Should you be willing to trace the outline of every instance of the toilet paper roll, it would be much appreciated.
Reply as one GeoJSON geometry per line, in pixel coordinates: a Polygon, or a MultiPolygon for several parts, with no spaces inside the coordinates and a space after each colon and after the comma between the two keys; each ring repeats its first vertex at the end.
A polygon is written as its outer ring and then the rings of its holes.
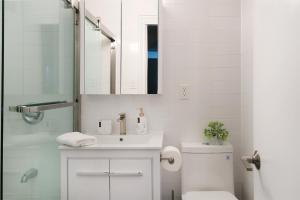
{"type": "Polygon", "coordinates": [[[166,170],[171,172],[175,172],[179,170],[180,170],[182,163],[182,159],[180,151],[179,152],[178,148],[172,146],[168,146],[164,148],[161,153],[162,158],[172,158],[174,159],[174,163],[169,163],[169,161],[167,160],[162,160],[161,163],[162,167],[166,170]]]}

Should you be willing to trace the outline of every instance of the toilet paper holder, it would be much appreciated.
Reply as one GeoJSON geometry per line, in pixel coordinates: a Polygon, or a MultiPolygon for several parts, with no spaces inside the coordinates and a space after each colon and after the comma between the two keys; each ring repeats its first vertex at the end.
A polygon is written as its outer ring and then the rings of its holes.
{"type": "Polygon", "coordinates": [[[173,157],[163,157],[161,154],[160,157],[160,161],[162,161],[166,160],[170,163],[168,164],[174,164],[175,160],[173,157]]]}

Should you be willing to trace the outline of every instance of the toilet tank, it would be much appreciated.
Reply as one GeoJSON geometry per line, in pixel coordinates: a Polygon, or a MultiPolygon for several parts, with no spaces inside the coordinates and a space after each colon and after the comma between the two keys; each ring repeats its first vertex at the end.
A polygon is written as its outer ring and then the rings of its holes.
{"type": "Polygon", "coordinates": [[[220,145],[208,145],[200,143],[181,143],[181,149],[183,161],[181,176],[182,174],[182,194],[191,191],[226,191],[230,192],[234,194],[233,162],[233,149],[232,145],[228,144],[220,145]]]}

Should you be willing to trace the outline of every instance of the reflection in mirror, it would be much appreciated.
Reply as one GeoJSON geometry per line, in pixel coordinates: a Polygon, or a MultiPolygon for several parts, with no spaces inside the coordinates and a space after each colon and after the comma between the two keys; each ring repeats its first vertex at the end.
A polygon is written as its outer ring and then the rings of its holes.
{"type": "Polygon", "coordinates": [[[158,92],[158,29],[157,25],[148,25],[147,28],[147,41],[148,49],[147,47],[148,52],[147,79],[147,90],[148,94],[157,94],[158,92]]]}
{"type": "Polygon", "coordinates": [[[115,78],[114,73],[115,69],[115,48],[114,44],[115,40],[112,32],[102,24],[100,18],[95,17],[86,9],[85,16],[85,94],[115,94],[115,83],[114,85],[115,78]]]}
{"type": "Polygon", "coordinates": [[[157,47],[158,37],[157,33],[158,19],[158,0],[122,0],[122,57],[121,80],[121,94],[158,94],[158,78],[155,72],[158,66],[158,51],[157,47]]]}
{"type": "Polygon", "coordinates": [[[159,57],[158,32],[158,0],[85,0],[85,50],[84,82],[85,94],[161,94],[161,69],[159,57]]]}

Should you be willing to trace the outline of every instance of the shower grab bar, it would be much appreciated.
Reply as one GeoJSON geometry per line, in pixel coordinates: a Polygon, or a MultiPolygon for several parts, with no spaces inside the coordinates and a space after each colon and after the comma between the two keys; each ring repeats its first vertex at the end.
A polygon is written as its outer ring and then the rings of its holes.
{"type": "Polygon", "coordinates": [[[10,106],[9,109],[10,112],[25,113],[35,113],[42,112],[47,110],[51,110],[61,108],[74,106],[76,104],[72,102],[62,101],[56,101],[54,102],[39,103],[33,104],[20,105],[14,106],[10,106]]]}

